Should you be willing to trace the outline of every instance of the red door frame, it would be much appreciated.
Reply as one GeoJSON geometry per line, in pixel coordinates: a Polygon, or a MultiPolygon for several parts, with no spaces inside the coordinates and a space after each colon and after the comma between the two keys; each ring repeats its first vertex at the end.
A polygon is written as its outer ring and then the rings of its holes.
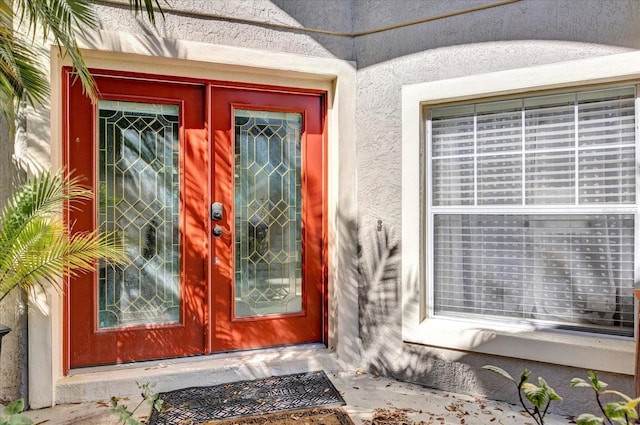
{"type": "MultiPolygon", "coordinates": [[[[100,93],[99,97],[126,100],[157,99],[163,93],[164,102],[184,104],[180,92],[186,89],[189,104],[199,105],[199,112],[194,108],[184,115],[186,121],[181,129],[181,177],[187,191],[192,194],[181,200],[182,206],[191,206],[194,212],[182,220],[188,224],[187,233],[204,234],[202,243],[193,244],[188,253],[182,252],[187,260],[181,276],[204,282],[205,286],[195,283],[190,285],[181,300],[190,300],[183,309],[182,322],[177,326],[162,326],[151,329],[131,328],[124,332],[96,331],[94,323],[80,323],[71,316],[70,306],[76,290],[81,291],[74,296],[84,299],[93,299],[91,303],[84,302],[81,312],[95,320],[95,289],[97,278],[95,274],[84,275],[65,284],[63,317],[64,333],[63,366],[65,373],[71,368],[94,364],[134,361],[141,356],[149,359],[211,353],[218,350],[247,348],[241,345],[223,348],[212,343],[215,326],[214,309],[209,309],[215,300],[207,286],[211,289],[212,271],[206,265],[213,256],[207,237],[212,234],[208,212],[210,191],[202,190],[202,182],[212,182],[209,171],[212,145],[207,140],[213,140],[211,132],[212,88],[253,90],[254,95],[260,93],[294,94],[315,97],[320,104],[320,132],[316,135],[317,157],[322,157],[321,178],[321,204],[313,214],[321,214],[321,224],[315,235],[322,243],[312,257],[320,259],[318,274],[321,278],[320,306],[321,327],[319,337],[312,340],[326,343],[328,336],[327,243],[327,160],[327,110],[326,93],[322,91],[236,83],[101,70],[92,70],[100,93]],[[77,356],[80,347],[71,340],[81,338],[83,334],[98,334],[109,346],[116,347],[114,356],[102,356],[95,360],[72,361],[72,355],[77,356]],[[187,328],[185,321],[191,321],[191,343],[184,343],[185,337],[175,336],[174,330],[187,328]],[[135,347],[134,355],[121,354],[121,347],[135,347]],[[211,88],[203,95],[194,93],[207,87],[211,88]],[[85,329],[79,335],[76,330],[78,326],[85,329]],[[196,195],[196,189],[200,190],[201,197],[196,195]]],[[[63,165],[77,174],[90,176],[90,183],[94,184],[95,162],[94,154],[78,154],[78,144],[94,143],[96,108],[80,90],[71,68],[64,68],[62,81],[63,139],[63,165]]],[[[74,223],[74,231],[90,231],[96,227],[95,203],[85,207],[85,214],[65,211],[65,220],[74,223]]],[[[83,340],[81,352],[86,349],[87,341],[83,340]]],[[[288,341],[284,343],[298,343],[303,341],[288,341]]]]}

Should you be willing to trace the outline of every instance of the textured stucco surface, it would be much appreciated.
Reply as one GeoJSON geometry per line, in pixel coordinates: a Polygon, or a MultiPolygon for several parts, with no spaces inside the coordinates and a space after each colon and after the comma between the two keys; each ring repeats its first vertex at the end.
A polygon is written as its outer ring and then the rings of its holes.
{"type": "MultiPolygon", "coordinates": [[[[498,41],[533,40],[546,40],[591,43],[633,48],[637,47],[640,31],[638,21],[640,6],[637,1],[617,0],[608,1],[590,0],[524,0],[519,2],[489,9],[468,13],[357,38],[355,44],[358,67],[361,68],[415,53],[450,46],[498,41]]],[[[462,11],[499,2],[487,0],[454,0],[445,2],[413,0],[392,1],[378,0],[354,0],[354,30],[358,32],[462,11]]]]}
{"type": "MultiPolygon", "coordinates": [[[[168,12],[155,31],[124,8],[97,4],[103,29],[145,36],[149,52],[162,56],[178,56],[156,40],[160,37],[321,57],[330,57],[357,62],[356,111],[357,162],[343,165],[357,176],[357,217],[343,218],[358,225],[358,252],[351,253],[360,273],[359,295],[360,335],[339,335],[339,344],[354,344],[361,337],[363,351],[360,365],[374,372],[442,389],[515,401],[508,385],[479,368],[488,363],[499,365],[516,374],[525,367],[546,378],[565,398],[558,411],[572,413],[583,406],[579,391],[567,389],[570,377],[583,375],[582,371],[559,366],[403,344],[401,338],[400,272],[401,250],[401,86],[408,84],[613,54],[640,48],[640,3],[636,0],[528,0],[490,9],[357,37],[306,32],[297,28],[313,28],[344,33],[361,32],[490,4],[491,0],[332,0],[174,0],[171,5],[177,12],[168,12]],[[286,29],[246,22],[225,21],[225,17],[291,26],[286,29]]],[[[602,378],[616,388],[631,392],[631,378],[603,373],[602,378]]],[[[0,177],[4,177],[5,152],[1,149],[0,177]]],[[[40,152],[47,153],[46,145],[33,144],[40,152]]],[[[0,198],[6,191],[5,183],[0,183],[0,198]]],[[[46,114],[34,117],[47,122],[46,114]]],[[[41,134],[38,139],[47,141],[47,134],[41,134]]]]}
{"type": "MultiPolygon", "coordinates": [[[[23,376],[26,366],[26,329],[25,325],[26,313],[22,296],[17,290],[0,303],[0,324],[10,327],[13,330],[2,339],[2,346],[0,354],[0,402],[15,399],[24,394],[24,381],[23,376]]],[[[13,184],[16,179],[16,168],[14,158],[14,146],[9,137],[10,133],[9,126],[4,116],[0,116],[0,210],[4,207],[6,200],[10,195],[13,184]]]]}
{"type": "MultiPolygon", "coordinates": [[[[351,2],[340,0],[304,1],[278,0],[274,1],[262,0],[245,1],[241,0],[202,0],[196,1],[180,0],[171,2],[171,9],[181,11],[177,13],[167,13],[164,20],[159,20],[155,31],[142,18],[133,16],[126,8],[98,7],[102,27],[110,31],[120,31],[141,34],[157,34],[163,37],[235,46],[249,47],[267,50],[323,57],[335,57],[347,60],[353,60],[353,39],[327,34],[315,34],[311,35],[296,29],[306,27],[342,33],[349,33],[351,29],[351,2]],[[230,22],[215,17],[225,17],[248,20],[254,23],[236,22],[230,22]],[[267,23],[287,26],[292,28],[274,28],[267,25],[259,25],[255,23],[267,23]]],[[[252,62],[249,56],[246,61],[252,62]]]]}
{"type": "MultiPolygon", "coordinates": [[[[569,380],[576,376],[585,377],[584,370],[401,343],[401,308],[396,288],[399,283],[395,272],[401,254],[399,249],[401,190],[401,89],[403,85],[619,53],[640,48],[640,3],[635,1],[563,1],[525,0],[514,4],[357,38],[355,44],[357,63],[357,144],[358,218],[361,280],[360,287],[361,335],[363,339],[362,365],[373,372],[442,389],[487,396],[516,402],[512,388],[506,381],[480,369],[485,364],[499,365],[517,376],[524,367],[532,371],[534,379],[542,375],[565,399],[553,409],[568,414],[582,413],[588,395],[577,389],[569,389],[569,380]],[[384,236],[377,230],[380,219],[384,226],[384,236]]],[[[489,3],[477,1],[428,2],[420,1],[398,2],[355,0],[354,5],[354,31],[360,31],[489,3]]],[[[631,393],[631,376],[601,374],[601,378],[615,388],[631,393]]]]}

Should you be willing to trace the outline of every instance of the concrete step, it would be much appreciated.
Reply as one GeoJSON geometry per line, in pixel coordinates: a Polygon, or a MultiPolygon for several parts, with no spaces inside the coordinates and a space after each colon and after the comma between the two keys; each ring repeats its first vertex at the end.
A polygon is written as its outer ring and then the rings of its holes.
{"type": "Polygon", "coordinates": [[[205,386],[298,373],[321,370],[329,372],[338,370],[338,364],[335,354],[326,349],[323,344],[307,344],[301,345],[237,352],[224,353],[202,356],[76,369],[56,383],[56,404],[65,404],[107,400],[112,396],[131,397],[139,395],[140,391],[138,384],[152,383],[154,392],[165,392],[188,387],[205,386]]]}

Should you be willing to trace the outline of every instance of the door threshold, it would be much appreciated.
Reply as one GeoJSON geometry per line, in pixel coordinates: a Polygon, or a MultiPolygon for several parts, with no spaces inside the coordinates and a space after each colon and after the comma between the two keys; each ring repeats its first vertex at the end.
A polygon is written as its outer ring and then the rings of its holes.
{"type": "Polygon", "coordinates": [[[226,352],[200,356],[81,368],[72,370],[56,383],[55,404],[61,404],[108,400],[113,396],[125,398],[140,395],[138,384],[153,384],[153,392],[165,392],[183,388],[214,385],[232,382],[320,370],[338,371],[338,363],[336,355],[322,344],[305,344],[234,352],[226,352]]]}

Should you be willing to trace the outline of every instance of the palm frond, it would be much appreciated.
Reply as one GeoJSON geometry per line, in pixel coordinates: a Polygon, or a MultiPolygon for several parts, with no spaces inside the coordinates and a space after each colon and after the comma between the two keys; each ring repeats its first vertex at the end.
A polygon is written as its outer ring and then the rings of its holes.
{"type": "Polygon", "coordinates": [[[11,245],[4,247],[4,251],[0,259],[0,269],[3,273],[0,277],[0,293],[5,294],[15,287],[23,283],[23,277],[26,275],[41,262],[49,247],[53,246],[64,233],[64,227],[59,223],[54,221],[50,218],[43,217],[41,218],[32,220],[26,224],[11,242],[11,245]]]}
{"type": "MultiPolygon", "coordinates": [[[[97,86],[84,60],[76,40],[76,32],[84,33],[88,29],[94,30],[98,28],[97,16],[89,0],[0,0],[0,111],[12,121],[16,102],[25,98],[31,105],[44,103],[49,96],[48,77],[40,65],[40,59],[37,51],[33,49],[35,38],[42,37],[46,40],[50,35],[58,46],[62,55],[68,57],[76,71],[76,76],[80,81],[86,94],[93,100],[97,99],[97,86]],[[18,28],[13,28],[14,9],[18,18],[18,28]]],[[[129,0],[131,9],[137,14],[145,10],[148,21],[155,25],[157,11],[164,19],[164,13],[159,0],[129,0]]]]}
{"type": "MultiPolygon", "coordinates": [[[[87,29],[97,29],[98,23],[94,10],[88,0],[14,0],[16,11],[19,17],[19,25],[27,28],[25,36],[36,37],[42,35],[37,32],[41,30],[44,40],[51,35],[63,55],[68,55],[72,64],[76,69],[85,91],[92,99],[96,99],[96,85],[81,54],[76,41],[76,30],[83,31],[87,29]]],[[[36,65],[40,62],[36,61],[36,65]]]]}
{"type": "Polygon", "coordinates": [[[130,6],[134,11],[136,15],[143,10],[146,12],[147,18],[152,25],[156,25],[155,15],[156,9],[161,15],[164,20],[164,12],[160,4],[160,0],[129,0],[130,6]]]}
{"type": "Polygon", "coordinates": [[[61,221],[59,214],[64,206],[69,206],[71,201],[91,198],[92,192],[81,186],[79,178],[66,175],[62,172],[54,173],[44,172],[40,175],[32,178],[17,189],[7,203],[0,216],[0,301],[12,290],[19,287],[28,288],[37,285],[51,285],[55,288],[61,276],[74,276],[78,273],[95,270],[97,260],[101,259],[110,262],[127,262],[123,246],[115,234],[94,232],[82,233],[74,233],[61,221]]]}
{"type": "Polygon", "coordinates": [[[31,220],[22,227],[20,232],[14,234],[12,238],[3,238],[0,242],[1,251],[0,252],[0,292],[7,292],[3,287],[7,285],[11,286],[10,282],[19,274],[18,270],[22,268],[24,263],[30,261],[27,257],[30,252],[38,252],[38,246],[49,243],[55,232],[61,231],[61,226],[53,227],[48,218],[44,217],[43,218],[31,220]]]}
{"type": "Polygon", "coordinates": [[[33,104],[45,101],[49,95],[48,78],[40,66],[39,51],[16,35],[19,35],[0,24],[0,99],[3,112],[9,112],[14,108],[16,100],[21,100],[25,94],[26,100],[33,104]]]}
{"type": "Polygon", "coordinates": [[[74,277],[81,273],[94,271],[97,266],[97,259],[108,262],[114,262],[118,263],[127,262],[121,245],[117,243],[115,234],[99,234],[98,232],[82,233],[71,235],[64,229],[46,225],[39,227],[40,222],[35,221],[26,227],[22,235],[27,241],[16,257],[9,270],[0,281],[0,301],[13,289],[20,287],[26,289],[38,285],[42,286],[48,285],[58,289],[59,279],[64,276],[74,277]]]}
{"type": "MultiPolygon", "coordinates": [[[[27,231],[28,227],[34,220],[41,224],[43,219],[51,219],[56,213],[61,211],[66,201],[73,199],[87,199],[91,197],[91,192],[80,186],[79,179],[66,176],[61,171],[57,173],[45,172],[38,176],[31,178],[15,190],[5,206],[0,217],[0,270],[9,265],[13,262],[18,250],[23,246],[31,233],[27,231]]],[[[55,229],[49,224],[49,229],[52,233],[55,229]]],[[[35,230],[31,228],[31,232],[35,230]]]]}
{"type": "Polygon", "coordinates": [[[59,212],[66,202],[69,208],[74,208],[74,204],[66,201],[79,201],[92,199],[92,192],[81,185],[81,178],[70,175],[65,176],[63,170],[56,173],[46,171],[35,177],[29,179],[22,185],[15,190],[5,206],[0,217],[0,242],[5,238],[9,239],[33,218],[47,216],[59,212]]]}

